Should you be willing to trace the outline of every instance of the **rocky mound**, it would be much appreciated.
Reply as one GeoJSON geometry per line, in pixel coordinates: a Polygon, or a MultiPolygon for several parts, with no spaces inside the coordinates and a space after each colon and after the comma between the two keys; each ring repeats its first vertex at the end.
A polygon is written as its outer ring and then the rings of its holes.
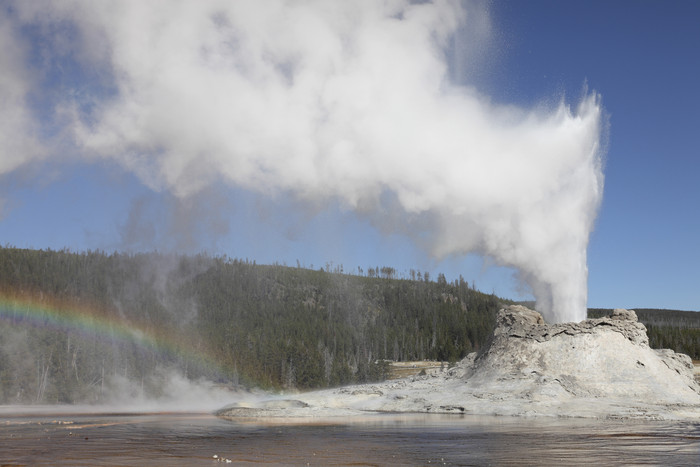
{"type": "Polygon", "coordinates": [[[498,380],[500,387],[511,386],[513,391],[521,391],[526,398],[536,394],[553,396],[564,395],[602,398],[619,397],[676,404],[699,402],[700,388],[694,378],[692,360],[686,355],[669,350],[654,350],[649,347],[645,326],[637,321],[636,312],[628,310],[615,310],[610,316],[581,322],[546,325],[540,314],[521,306],[512,306],[499,312],[497,326],[488,347],[465,372],[467,386],[474,388],[488,387],[498,380]]]}
{"type": "Polygon", "coordinates": [[[458,413],[584,417],[609,417],[675,419],[700,417],[700,387],[693,376],[693,366],[690,357],[667,350],[650,349],[645,326],[638,322],[635,311],[616,310],[608,317],[586,320],[580,323],[546,324],[539,313],[521,306],[509,306],[498,313],[497,326],[489,343],[479,354],[471,354],[456,366],[442,373],[369,385],[363,385],[296,395],[293,404],[287,397],[282,405],[268,401],[223,409],[218,414],[230,418],[245,416],[286,417],[345,415],[370,411],[458,413]]]}

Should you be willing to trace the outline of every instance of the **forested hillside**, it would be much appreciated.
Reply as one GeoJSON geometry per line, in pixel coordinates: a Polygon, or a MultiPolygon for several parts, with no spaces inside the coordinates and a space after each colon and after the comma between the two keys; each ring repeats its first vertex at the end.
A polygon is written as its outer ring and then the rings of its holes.
{"type": "Polygon", "coordinates": [[[305,389],[384,379],[387,368],[384,360],[434,359],[454,362],[484,344],[493,327],[495,314],[503,300],[472,290],[464,279],[449,284],[441,274],[436,282],[412,270],[406,278],[397,278],[393,267],[368,267],[368,273],[344,274],[341,267],[314,270],[277,265],[265,266],[235,259],[205,256],[173,256],[157,254],[105,254],[101,252],[80,253],[0,248],[0,402],[93,402],[105,397],[115,379],[128,379],[157,394],[158,388],[152,377],[161,368],[176,368],[190,378],[202,377],[225,384],[305,389]]]}
{"type": "MultiPolygon", "coordinates": [[[[192,380],[202,378],[222,384],[273,389],[308,389],[385,379],[388,361],[424,360],[456,361],[485,344],[493,328],[497,309],[508,301],[473,290],[463,278],[449,283],[441,273],[434,282],[428,275],[412,270],[400,277],[392,267],[372,267],[346,275],[341,265],[317,270],[279,265],[261,265],[228,257],[129,254],[32,250],[0,247],[0,403],[60,403],[105,401],[127,382],[156,397],[161,389],[159,375],[172,369],[192,380]]],[[[700,313],[638,309],[639,319],[648,326],[651,346],[675,349],[700,359],[700,313]]],[[[590,310],[590,316],[599,316],[611,310],[590,310]]]]}

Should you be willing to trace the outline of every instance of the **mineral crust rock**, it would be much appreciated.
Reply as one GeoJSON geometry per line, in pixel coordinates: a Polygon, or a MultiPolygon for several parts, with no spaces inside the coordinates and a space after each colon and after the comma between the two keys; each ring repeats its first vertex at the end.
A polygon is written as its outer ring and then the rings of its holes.
{"type": "Polygon", "coordinates": [[[474,362],[465,372],[467,386],[485,388],[499,382],[514,394],[529,398],[551,394],[604,398],[618,397],[674,404],[694,403],[700,399],[700,387],[694,378],[692,360],[687,356],[667,349],[658,351],[649,348],[645,325],[637,321],[636,312],[629,310],[615,310],[610,316],[576,323],[545,324],[539,313],[521,306],[511,306],[500,311],[497,318],[497,326],[488,347],[475,358],[474,362]]]}
{"type": "MultiPolygon", "coordinates": [[[[694,378],[692,360],[687,356],[667,349],[655,350],[649,347],[646,329],[632,310],[614,310],[610,316],[574,323],[546,324],[539,312],[514,304],[499,311],[493,336],[481,352],[470,354],[455,366],[437,375],[417,376],[400,380],[294,395],[295,404],[262,403],[257,412],[254,406],[246,409],[245,416],[285,417],[308,417],[365,414],[369,411],[513,415],[522,416],[601,417],[657,419],[700,419],[700,387],[694,378]]],[[[241,411],[223,409],[218,415],[231,418],[243,415],[241,411]]]]}

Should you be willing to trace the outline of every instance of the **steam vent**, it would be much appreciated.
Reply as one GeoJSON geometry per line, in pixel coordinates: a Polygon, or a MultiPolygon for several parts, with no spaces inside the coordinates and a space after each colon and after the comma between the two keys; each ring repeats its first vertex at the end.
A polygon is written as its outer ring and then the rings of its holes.
{"type": "Polygon", "coordinates": [[[488,345],[479,353],[472,353],[452,368],[430,374],[376,384],[355,386],[296,395],[291,398],[228,407],[218,412],[223,417],[257,416],[285,417],[350,415],[374,411],[576,417],[664,419],[697,419],[700,415],[700,385],[694,380],[692,360],[687,356],[670,350],[654,350],[649,347],[645,326],[637,321],[636,312],[616,309],[610,316],[574,323],[546,324],[538,312],[516,305],[499,310],[496,328],[488,345]]]}

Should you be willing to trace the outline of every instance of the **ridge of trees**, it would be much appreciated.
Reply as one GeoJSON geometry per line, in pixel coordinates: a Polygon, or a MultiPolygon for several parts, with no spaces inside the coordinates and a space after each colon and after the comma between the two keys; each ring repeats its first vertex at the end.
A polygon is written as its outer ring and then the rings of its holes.
{"type": "Polygon", "coordinates": [[[344,273],[341,266],[328,265],[317,270],[279,265],[258,265],[251,261],[205,255],[179,256],[150,253],[136,254],[34,250],[0,247],[0,296],[26,296],[45,301],[47,306],[56,301],[99,310],[106,323],[123,322],[148,335],[166,336],[168,341],[181,343],[180,348],[166,352],[142,347],[139,342],[120,339],[116,329],[103,335],[89,335],[78,329],[56,329],[3,315],[0,331],[0,402],[94,402],[105,398],[112,380],[124,377],[146,387],[157,368],[175,368],[192,378],[204,377],[225,384],[238,384],[276,389],[310,389],[386,379],[388,360],[424,360],[456,361],[485,344],[493,328],[497,311],[505,300],[473,290],[463,278],[449,283],[441,273],[434,283],[428,274],[412,273],[399,279],[393,267],[372,267],[353,275],[344,273]]]}
{"type": "MultiPolygon", "coordinates": [[[[273,389],[312,389],[386,379],[389,361],[433,360],[454,362],[485,345],[493,330],[497,309],[511,301],[475,290],[462,278],[450,283],[441,273],[434,282],[428,274],[415,271],[400,275],[393,267],[370,267],[348,274],[341,265],[328,264],[318,269],[280,265],[259,265],[252,261],[203,254],[186,256],[155,253],[103,253],[21,249],[0,246],[0,296],[11,309],[8,299],[28,300],[40,307],[53,308],[57,314],[83,309],[103,326],[101,333],[90,333],[78,327],[53,327],[48,316],[36,315],[34,322],[13,309],[0,310],[0,403],[56,403],[107,401],[118,381],[129,381],[154,397],[162,389],[153,375],[173,368],[191,379],[205,378],[222,384],[273,389]],[[144,335],[169,345],[144,345],[144,335]],[[125,337],[123,329],[132,329],[131,337],[125,337]]],[[[636,309],[640,321],[647,326],[651,347],[673,349],[700,360],[700,313],[669,310],[636,309]]],[[[589,317],[603,316],[611,310],[590,309],[589,317]]]]}

